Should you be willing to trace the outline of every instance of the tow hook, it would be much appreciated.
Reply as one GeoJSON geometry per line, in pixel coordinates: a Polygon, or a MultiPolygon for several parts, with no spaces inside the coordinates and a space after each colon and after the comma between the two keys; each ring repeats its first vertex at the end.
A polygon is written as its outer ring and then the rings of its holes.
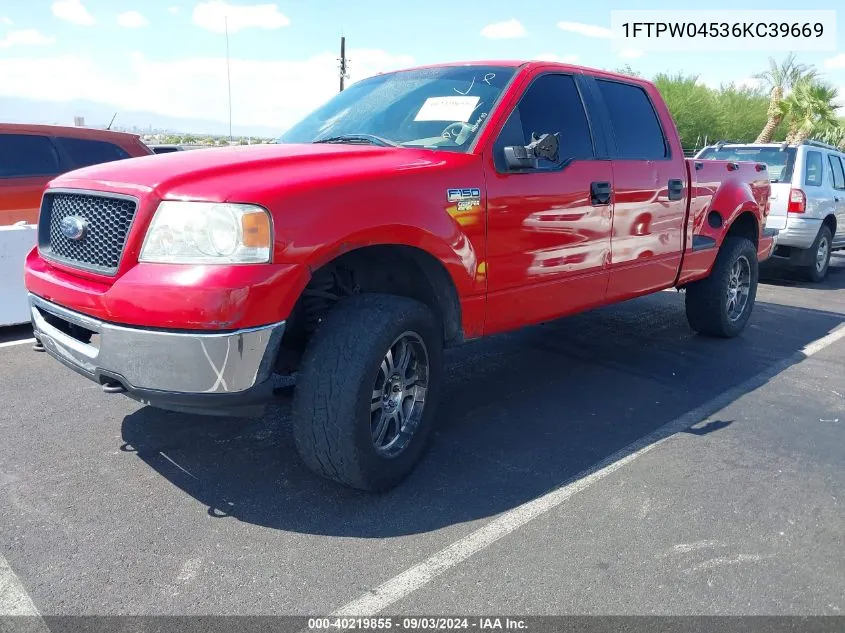
{"type": "Polygon", "coordinates": [[[126,388],[118,382],[114,381],[109,381],[102,384],[102,388],[103,392],[108,393],[122,393],[126,392],[126,388]]]}

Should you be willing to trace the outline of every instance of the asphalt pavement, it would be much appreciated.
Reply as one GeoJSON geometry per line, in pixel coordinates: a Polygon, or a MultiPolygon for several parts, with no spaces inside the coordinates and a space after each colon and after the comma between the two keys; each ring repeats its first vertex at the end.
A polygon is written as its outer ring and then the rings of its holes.
{"type": "MultiPolygon", "coordinates": [[[[325,614],[344,608],[389,613],[838,615],[845,609],[845,340],[835,334],[845,323],[845,257],[835,257],[828,280],[815,286],[786,271],[767,271],[749,327],[737,340],[714,340],[692,334],[685,320],[682,293],[666,292],[468,345],[448,352],[448,377],[437,430],[423,463],[401,487],[380,496],[354,492],[314,476],[298,461],[290,434],[287,405],[274,406],[262,419],[205,418],[158,411],[102,390],[26,344],[0,346],[0,564],[0,575],[20,588],[41,615],[166,614],[325,614]]],[[[0,333],[2,344],[28,337],[26,327],[0,333]]]]}

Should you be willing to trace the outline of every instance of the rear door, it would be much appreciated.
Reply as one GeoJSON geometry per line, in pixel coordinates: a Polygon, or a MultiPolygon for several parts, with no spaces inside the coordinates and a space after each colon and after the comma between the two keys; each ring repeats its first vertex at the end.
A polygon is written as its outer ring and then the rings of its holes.
{"type": "Polygon", "coordinates": [[[33,224],[37,223],[42,191],[49,180],[63,171],[60,154],[49,137],[35,134],[10,134],[0,133],[0,225],[8,225],[23,221],[33,224]]]}
{"type": "Polygon", "coordinates": [[[845,164],[843,164],[842,155],[831,153],[827,155],[831,169],[832,183],[837,224],[836,234],[834,238],[834,247],[845,247],[845,164]]]}
{"type": "Polygon", "coordinates": [[[805,150],[802,165],[800,160],[796,167],[800,167],[803,175],[803,182],[801,187],[806,197],[806,207],[805,212],[797,217],[823,220],[827,216],[835,212],[836,204],[834,199],[836,190],[834,189],[830,163],[828,159],[828,151],[814,148],[805,150]]]}
{"type": "Polygon", "coordinates": [[[642,86],[614,79],[595,78],[595,86],[606,113],[605,127],[611,152],[614,184],[610,274],[606,299],[610,301],[632,297],[670,286],[675,282],[681,262],[688,196],[686,163],[679,147],[673,152],[667,132],[663,127],[652,98],[642,86]]]}

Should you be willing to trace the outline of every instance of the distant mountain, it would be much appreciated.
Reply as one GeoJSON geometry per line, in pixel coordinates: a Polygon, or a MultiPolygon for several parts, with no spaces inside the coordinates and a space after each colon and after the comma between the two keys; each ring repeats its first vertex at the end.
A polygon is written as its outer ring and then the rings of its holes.
{"type": "MultiPolygon", "coordinates": [[[[82,116],[87,127],[104,127],[108,125],[116,111],[115,107],[96,102],[80,100],[61,102],[39,101],[21,98],[0,96],[0,122],[46,124],[73,125],[75,116],[82,116]]],[[[211,120],[182,118],[141,111],[118,110],[112,128],[142,133],[155,132],[172,132],[213,135],[228,135],[229,131],[228,122],[211,120]]],[[[232,133],[236,136],[246,136],[277,137],[284,129],[265,126],[250,126],[233,124],[232,133]]]]}

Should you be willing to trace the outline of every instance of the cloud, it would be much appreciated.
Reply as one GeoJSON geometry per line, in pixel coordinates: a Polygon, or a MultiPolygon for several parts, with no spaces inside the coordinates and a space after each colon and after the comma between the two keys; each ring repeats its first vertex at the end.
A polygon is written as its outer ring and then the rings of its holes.
{"type": "MultiPolygon", "coordinates": [[[[95,58],[76,54],[39,58],[0,56],[0,95],[47,101],[89,100],[109,105],[124,111],[147,111],[170,116],[228,121],[226,57],[196,57],[153,61],[138,52],[110,61],[107,69],[95,58]]],[[[337,93],[337,53],[329,50],[309,58],[295,61],[231,59],[233,124],[240,126],[268,126],[278,129],[280,133],[337,93]]],[[[375,49],[351,49],[350,82],[382,72],[415,65],[414,58],[375,49]]]]}
{"type": "Polygon", "coordinates": [[[95,21],[93,17],[79,0],[56,0],[51,7],[53,15],[57,18],[75,24],[85,26],[93,25],[95,21]]]}
{"type": "Polygon", "coordinates": [[[14,23],[13,22],[10,18],[3,16],[4,17],[0,17],[0,24],[10,26],[14,23]]]}
{"type": "Polygon", "coordinates": [[[9,32],[6,36],[0,39],[0,48],[9,48],[15,46],[34,46],[49,45],[55,43],[55,38],[51,36],[47,36],[35,29],[25,29],[23,30],[13,31],[9,32]]]}
{"type": "Polygon", "coordinates": [[[149,25],[147,18],[137,11],[129,11],[122,13],[118,16],[117,21],[120,26],[127,28],[140,28],[149,25]]]}
{"type": "Polygon", "coordinates": [[[209,31],[220,33],[225,32],[225,20],[228,19],[228,28],[231,33],[250,28],[258,28],[270,30],[288,26],[290,22],[289,18],[280,13],[277,4],[236,5],[229,4],[223,0],[212,0],[196,5],[193,11],[192,18],[194,24],[209,31]]]}
{"type": "Polygon", "coordinates": [[[825,59],[823,63],[825,67],[833,69],[838,68],[845,68],[845,53],[840,53],[833,57],[825,59]]]}
{"type": "Polygon", "coordinates": [[[534,56],[533,59],[539,61],[543,61],[563,63],[574,63],[579,60],[579,56],[576,54],[570,54],[561,56],[550,52],[545,52],[534,56]]]}
{"type": "Polygon", "coordinates": [[[525,28],[516,18],[511,20],[490,24],[484,27],[481,31],[482,36],[489,39],[512,39],[524,37],[528,34],[525,28]]]}
{"type": "Polygon", "coordinates": [[[167,8],[168,12],[174,15],[178,14],[180,11],[180,7],[176,6],[172,6],[167,8]]]}
{"type": "Polygon", "coordinates": [[[644,52],[640,50],[635,48],[625,47],[618,52],[618,56],[624,59],[634,59],[642,57],[644,54],[644,52]]]}
{"type": "Polygon", "coordinates": [[[613,39],[613,33],[611,29],[602,26],[576,22],[562,21],[557,24],[558,28],[564,31],[579,34],[587,37],[609,39],[613,39]]]}

